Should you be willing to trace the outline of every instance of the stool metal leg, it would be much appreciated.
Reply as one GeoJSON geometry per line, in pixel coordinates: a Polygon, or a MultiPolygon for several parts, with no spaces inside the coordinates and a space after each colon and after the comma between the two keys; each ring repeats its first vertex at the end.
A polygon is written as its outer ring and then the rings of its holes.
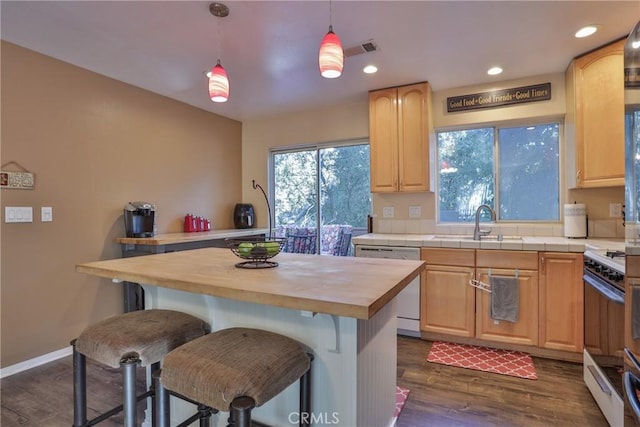
{"type": "Polygon", "coordinates": [[[123,376],[123,411],[125,427],[137,427],[137,401],[136,378],[136,370],[140,363],[140,360],[136,354],[129,357],[123,357],[120,362],[123,376]]]}
{"type": "Polygon", "coordinates": [[[155,376],[156,372],[160,373],[160,362],[156,362],[151,365],[150,369],[151,383],[148,388],[149,388],[150,398],[146,399],[148,407],[147,409],[151,408],[150,409],[151,415],[151,423],[152,427],[157,427],[157,414],[155,408],[156,401],[155,400],[155,395],[156,385],[155,376]]]}
{"type": "Polygon", "coordinates": [[[255,406],[255,402],[252,398],[245,396],[235,398],[230,405],[230,426],[237,427],[251,427],[251,411],[255,406]]]}
{"type": "Polygon", "coordinates": [[[158,370],[153,373],[153,379],[155,391],[155,413],[156,427],[169,427],[170,419],[170,393],[164,388],[160,382],[161,371],[158,370]]]}
{"type": "MultiPolygon", "coordinates": [[[[300,393],[299,412],[300,410],[299,419],[299,427],[307,427],[311,425],[311,364],[309,369],[300,379],[300,393]]],[[[307,353],[312,365],[314,358],[313,354],[307,353]]]]}
{"type": "Polygon", "coordinates": [[[198,404],[198,411],[200,415],[199,422],[199,427],[210,427],[210,420],[212,413],[212,408],[202,404],[198,404]]]}
{"type": "Polygon", "coordinates": [[[71,344],[73,348],[73,378],[74,400],[74,427],[82,427],[87,423],[86,372],[86,357],[77,351],[75,346],[76,340],[72,340],[71,344]]]}

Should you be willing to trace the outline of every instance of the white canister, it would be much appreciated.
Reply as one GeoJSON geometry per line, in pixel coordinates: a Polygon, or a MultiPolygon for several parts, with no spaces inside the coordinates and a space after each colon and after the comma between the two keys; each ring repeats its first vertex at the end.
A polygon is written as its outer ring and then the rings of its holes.
{"type": "Polygon", "coordinates": [[[573,203],[575,204],[564,204],[564,236],[570,238],[587,238],[587,229],[586,206],[582,204],[573,203]]]}

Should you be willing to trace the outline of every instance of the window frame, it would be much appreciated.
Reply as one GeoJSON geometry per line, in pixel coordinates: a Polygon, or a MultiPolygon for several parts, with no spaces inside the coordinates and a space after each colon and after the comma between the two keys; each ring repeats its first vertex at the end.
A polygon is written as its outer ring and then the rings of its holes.
{"type": "MultiPolygon", "coordinates": [[[[268,177],[268,189],[267,194],[270,202],[273,207],[271,214],[271,223],[275,225],[276,218],[275,217],[275,155],[311,150],[315,150],[316,165],[320,166],[320,150],[324,149],[363,145],[368,145],[370,148],[370,138],[366,137],[323,142],[276,147],[270,148],[268,152],[267,173],[268,177]]],[[[316,217],[316,228],[320,230],[321,224],[320,203],[321,193],[319,190],[316,195],[316,203],[318,210],[316,217]]],[[[316,181],[320,183],[320,175],[321,171],[318,166],[316,169],[316,181]]],[[[371,192],[371,201],[373,205],[373,195],[371,192]]],[[[321,235],[318,234],[318,240],[321,235]]]]}
{"type": "Polygon", "coordinates": [[[452,224],[456,225],[471,224],[467,222],[442,222],[440,217],[441,213],[440,204],[440,175],[438,167],[440,163],[440,154],[438,142],[438,133],[447,132],[489,128],[493,129],[493,148],[494,152],[493,167],[493,176],[494,198],[493,207],[496,213],[496,223],[511,224],[558,224],[563,222],[562,212],[566,197],[565,192],[566,170],[564,166],[566,154],[566,146],[564,136],[564,118],[555,116],[541,118],[468,124],[457,126],[450,126],[434,129],[435,160],[434,164],[435,172],[435,189],[436,224],[452,224]],[[545,125],[558,124],[558,215],[557,220],[512,220],[500,218],[499,210],[494,207],[499,206],[500,200],[499,181],[500,175],[499,158],[500,154],[499,129],[545,125]]]}

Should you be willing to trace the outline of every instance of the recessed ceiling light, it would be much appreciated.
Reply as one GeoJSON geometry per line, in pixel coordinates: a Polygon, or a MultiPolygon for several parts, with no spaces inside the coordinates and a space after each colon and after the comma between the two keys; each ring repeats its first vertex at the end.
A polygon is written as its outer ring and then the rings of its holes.
{"type": "Polygon", "coordinates": [[[499,67],[491,67],[487,72],[487,74],[492,75],[497,75],[502,73],[503,71],[503,69],[499,67]]]}
{"type": "Polygon", "coordinates": [[[363,68],[363,72],[367,74],[372,74],[377,72],[378,70],[376,66],[374,65],[368,65],[363,68]]]}
{"type": "Polygon", "coordinates": [[[631,43],[631,47],[634,49],[636,49],[640,48],[640,41],[634,41],[631,43]]]}
{"type": "Polygon", "coordinates": [[[597,31],[597,27],[594,25],[590,25],[584,27],[580,29],[575,33],[575,37],[578,38],[582,38],[587,37],[593,34],[597,31]]]}

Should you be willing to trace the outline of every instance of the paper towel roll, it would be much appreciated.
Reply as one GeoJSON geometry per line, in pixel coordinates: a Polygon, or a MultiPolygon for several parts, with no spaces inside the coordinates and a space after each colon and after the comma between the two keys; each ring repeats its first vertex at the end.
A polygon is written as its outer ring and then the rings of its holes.
{"type": "Polygon", "coordinates": [[[583,204],[572,204],[564,204],[564,236],[571,238],[587,238],[586,206],[583,204]]]}

